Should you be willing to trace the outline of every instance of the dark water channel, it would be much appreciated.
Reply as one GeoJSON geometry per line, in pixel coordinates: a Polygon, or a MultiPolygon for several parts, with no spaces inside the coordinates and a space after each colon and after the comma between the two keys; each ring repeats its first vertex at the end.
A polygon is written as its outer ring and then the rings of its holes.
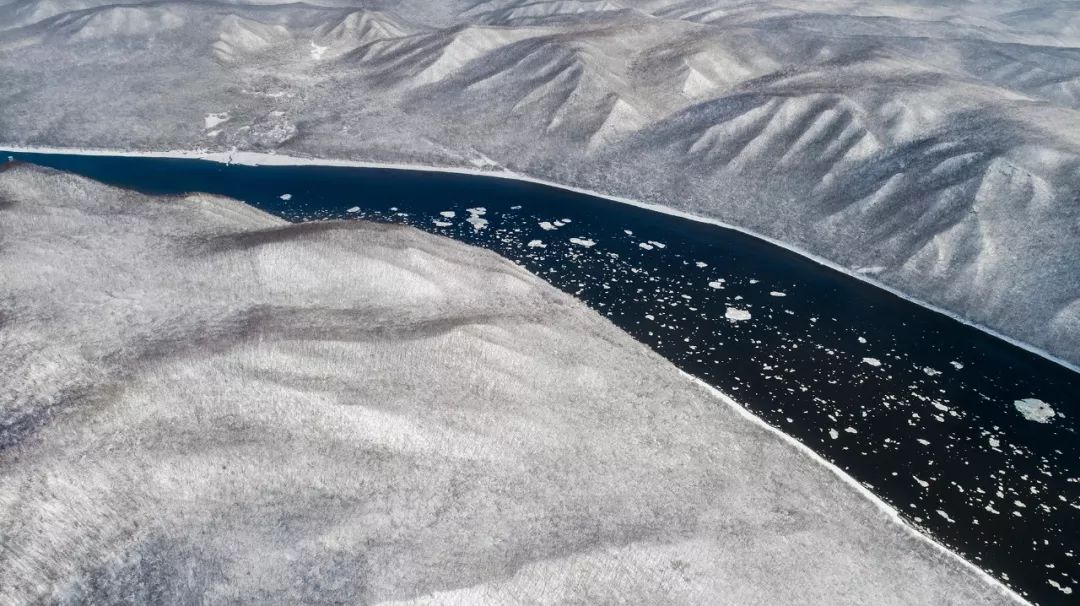
{"type": "Polygon", "coordinates": [[[783,249],[738,232],[538,184],[473,175],[370,168],[236,166],[197,160],[4,153],[17,159],[78,173],[101,181],[160,195],[199,191],[233,197],[291,221],[364,219],[405,224],[495,251],[577,297],[678,366],[728,394],[769,423],[805,443],[898,509],[907,520],[1038,604],[1069,603],[1080,598],[1080,374],[971,327],[783,249]]]}

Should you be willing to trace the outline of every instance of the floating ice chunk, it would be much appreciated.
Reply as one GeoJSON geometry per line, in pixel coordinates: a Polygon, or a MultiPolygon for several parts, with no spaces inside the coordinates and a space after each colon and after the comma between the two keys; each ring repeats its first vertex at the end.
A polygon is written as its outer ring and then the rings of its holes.
{"type": "Polygon", "coordinates": [[[924,488],[926,488],[929,486],[929,482],[923,480],[915,476],[911,476],[918,484],[924,488]]]}
{"type": "Polygon", "coordinates": [[[769,294],[774,297],[785,297],[786,293],[778,291],[771,291],[769,294]]]}
{"type": "Polygon", "coordinates": [[[957,370],[963,369],[964,367],[965,366],[961,363],[956,361],[951,361],[950,364],[957,370]]]}
{"type": "Polygon", "coordinates": [[[531,248],[546,248],[546,246],[540,239],[535,239],[528,242],[527,246],[531,248]]]}
{"type": "Polygon", "coordinates": [[[287,193],[280,195],[279,199],[286,201],[291,200],[292,196],[291,194],[287,193]]]}
{"type": "Polygon", "coordinates": [[[924,446],[926,446],[930,444],[930,442],[929,441],[921,438],[915,440],[924,446]]]}
{"type": "Polygon", "coordinates": [[[446,218],[454,218],[456,215],[455,211],[442,211],[438,214],[446,218]]]}
{"type": "Polygon", "coordinates": [[[624,233],[629,236],[633,236],[633,233],[635,233],[631,230],[624,230],[624,233]]]}
{"type": "Polygon", "coordinates": [[[470,215],[466,221],[473,225],[475,231],[479,231],[485,228],[488,224],[488,221],[480,216],[486,214],[486,209],[482,207],[468,208],[467,211],[470,215]]]}
{"type": "Polygon", "coordinates": [[[205,131],[211,129],[218,125],[227,121],[231,118],[228,112],[222,112],[220,113],[208,113],[204,118],[205,131]]]}
{"type": "Polygon", "coordinates": [[[937,513],[947,521],[951,523],[955,523],[955,520],[949,517],[949,516],[945,511],[941,510],[936,510],[936,514],[937,513]]]}
{"type": "Polygon", "coordinates": [[[724,317],[733,322],[749,320],[751,316],[750,312],[746,310],[731,307],[727,307],[724,317]]]}
{"type": "Polygon", "coordinates": [[[660,249],[666,248],[666,245],[660,242],[651,240],[647,242],[653,246],[660,249]]]}
{"type": "Polygon", "coordinates": [[[646,250],[652,250],[655,248],[651,245],[643,242],[644,243],[639,243],[639,247],[646,250]]]}
{"type": "Polygon", "coordinates": [[[708,266],[708,264],[700,261],[698,261],[694,264],[699,268],[704,268],[708,266]]]}
{"type": "Polygon", "coordinates": [[[585,239],[573,237],[568,240],[574,244],[588,248],[593,246],[597,243],[590,239],[585,239]]]}
{"type": "Polygon", "coordinates": [[[523,207],[520,205],[509,206],[510,211],[511,210],[519,210],[523,207]]]}
{"type": "Polygon", "coordinates": [[[547,221],[543,221],[538,224],[543,230],[548,231],[558,229],[552,223],[547,221]]]}
{"type": "Polygon", "coordinates": [[[708,283],[708,286],[714,289],[722,289],[724,288],[723,284],[724,280],[720,279],[722,280],[713,281],[708,283]]]}
{"type": "Polygon", "coordinates": [[[844,431],[848,433],[855,434],[857,434],[857,430],[855,428],[848,426],[850,427],[846,427],[844,431]]]}
{"type": "Polygon", "coordinates": [[[990,437],[988,440],[989,444],[992,448],[996,448],[1000,446],[1000,441],[994,437],[990,437]]]}
{"type": "Polygon", "coordinates": [[[881,366],[881,362],[879,359],[871,357],[862,357],[862,362],[872,366],[877,367],[881,366]]]}
{"type": "Polygon", "coordinates": [[[867,342],[867,341],[864,337],[860,336],[858,338],[858,342],[862,344],[866,344],[867,342]]]}
{"type": "Polygon", "coordinates": [[[1071,594],[1073,590],[1071,587],[1064,586],[1054,580],[1050,579],[1052,580],[1048,580],[1048,583],[1063,593],[1067,595],[1071,594]]]}
{"type": "Polygon", "coordinates": [[[1014,407],[1028,420],[1040,423],[1049,423],[1051,419],[1057,414],[1050,405],[1038,399],[1032,398],[1025,398],[1014,402],[1014,407]]]}
{"type": "Polygon", "coordinates": [[[560,219],[560,222],[564,224],[568,224],[571,223],[571,220],[566,218],[562,218],[564,219],[560,219]]]}
{"type": "Polygon", "coordinates": [[[750,279],[749,282],[749,284],[753,285],[759,283],[759,280],[755,279],[750,279]]]}
{"type": "Polygon", "coordinates": [[[354,206],[346,210],[347,213],[357,213],[361,210],[359,206],[354,206]]]}
{"type": "Polygon", "coordinates": [[[437,220],[433,220],[434,225],[438,227],[451,227],[453,224],[450,222],[443,221],[437,220]]]}
{"type": "Polygon", "coordinates": [[[839,433],[834,429],[830,429],[829,432],[830,437],[835,440],[836,439],[838,439],[839,435],[839,433]]]}
{"type": "Polygon", "coordinates": [[[936,376],[941,374],[941,372],[931,367],[922,367],[922,371],[929,376],[936,376]]]}

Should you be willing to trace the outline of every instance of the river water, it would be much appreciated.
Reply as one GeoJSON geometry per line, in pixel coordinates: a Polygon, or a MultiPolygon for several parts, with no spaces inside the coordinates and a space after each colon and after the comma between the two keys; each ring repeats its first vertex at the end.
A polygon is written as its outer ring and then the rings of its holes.
{"type": "Polygon", "coordinates": [[[906,520],[1038,604],[1068,603],[1080,595],[1080,374],[981,331],[779,247],[735,231],[548,186],[484,176],[393,169],[298,166],[238,166],[198,160],[15,153],[3,155],[158,195],[200,191],[233,197],[291,221],[362,219],[405,224],[495,251],[578,298],[685,371],[722,390],[764,420],[806,444],[896,508],[906,520]]]}

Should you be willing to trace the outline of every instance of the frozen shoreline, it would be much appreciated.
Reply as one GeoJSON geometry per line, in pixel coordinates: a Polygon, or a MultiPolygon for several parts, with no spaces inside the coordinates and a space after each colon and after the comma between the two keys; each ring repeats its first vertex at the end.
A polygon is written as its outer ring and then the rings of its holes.
{"type": "Polygon", "coordinates": [[[1007,596],[1022,604],[1032,604],[976,565],[906,522],[896,509],[881,499],[863,485],[834,464],[819,455],[807,445],[766,422],[744,407],[731,397],[698,378],[684,372],[679,372],[732,408],[742,416],[773,434],[822,466],[873,504],[912,536],[925,541],[945,555],[956,560],[1007,596]]]}
{"type": "Polygon", "coordinates": [[[103,149],[23,146],[11,146],[0,144],[0,150],[18,153],[30,153],[204,160],[226,164],[237,164],[251,166],[323,166],[349,168],[374,168],[449,173],[493,177],[528,182],[582,194],[702,223],[710,224],[747,235],[792,252],[823,266],[839,272],[886,291],[896,296],[974,328],[1079,373],[1080,366],[1047,351],[908,294],[872,278],[820,256],[754,231],[721,221],[663,206],[558,183],[501,168],[489,170],[476,168],[313,158],[274,153],[241,151],[218,152],[189,150],[147,151],[122,151],[103,149]]]}

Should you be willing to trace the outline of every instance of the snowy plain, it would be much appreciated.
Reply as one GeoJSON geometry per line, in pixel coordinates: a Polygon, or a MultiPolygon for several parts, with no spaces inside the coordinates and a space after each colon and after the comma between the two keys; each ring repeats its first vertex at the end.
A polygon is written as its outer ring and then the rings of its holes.
{"type": "Polygon", "coordinates": [[[475,603],[479,601],[656,601],[711,603],[720,596],[742,603],[1016,603],[1022,600],[900,522],[889,510],[803,448],[684,374],[578,302],[496,255],[411,229],[353,221],[292,225],[233,201],[201,195],[157,199],[43,169],[19,165],[0,173],[0,259],[3,375],[16,378],[0,394],[5,426],[0,475],[0,510],[8,545],[0,559],[0,586],[9,601],[181,603],[197,597],[210,603],[333,602],[475,603]]]}

